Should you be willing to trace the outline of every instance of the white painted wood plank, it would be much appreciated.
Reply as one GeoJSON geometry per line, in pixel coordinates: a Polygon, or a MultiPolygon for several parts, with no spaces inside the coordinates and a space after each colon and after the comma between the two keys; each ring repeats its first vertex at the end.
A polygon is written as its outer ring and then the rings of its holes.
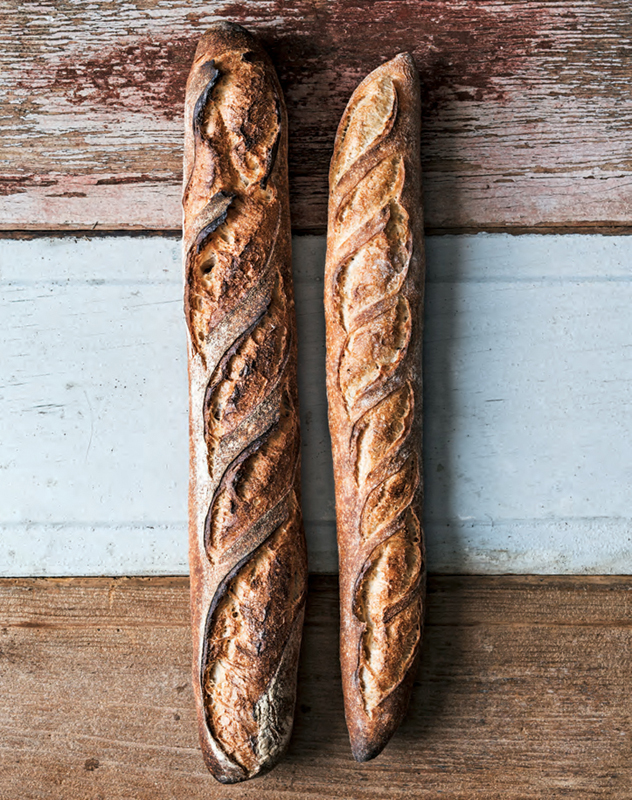
{"type": "Polygon", "coordinates": [[[165,239],[130,239],[5,241],[1,246],[3,313],[3,378],[0,393],[4,408],[0,481],[3,500],[1,557],[3,574],[70,574],[182,572],[187,566],[183,553],[186,471],[186,365],[177,242],[165,239]]]}
{"type": "MultiPolygon", "coordinates": [[[[631,239],[626,237],[477,235],[428,238],[429,271],[425,349],[426,524],[430,570],[453,572],[632,573],[632,525],[629,502],[632,473],[632,426],[628,411],[632,398],[631,239]]],[[[2,240],[0,244],[0,342],[2,425],[0,448],[0,571],[1,575],[179,574],[186,573],[186,371],[178,241],[156,238],[2,240]]],[[[304,508],[312,571],[333,571],[336,565],[333,489],[326,418],[322,303],[323,237],[303,237],[294,239],[297,306],[299,323],[304,508]]]]}
{"type": "Polygon", "coordinates": [[[594,237],[532,237],[522,239],[434,240],[431,245],[435,281],[429,285],[429,323],[426,336],[426,394],[427,532],[435,570],[505,572],[509,571],[627,573],[632,565],[632,526],[629,488],[632,477],[632,425],[628,416],[632,394],[631,240],[594,237]]]}

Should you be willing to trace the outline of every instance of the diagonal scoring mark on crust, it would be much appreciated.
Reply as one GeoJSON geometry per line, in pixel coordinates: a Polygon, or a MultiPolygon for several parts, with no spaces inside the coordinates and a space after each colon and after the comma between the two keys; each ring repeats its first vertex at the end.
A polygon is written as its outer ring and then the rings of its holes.
{"type": "Polygon", "coordinates": [[[357,679],[363,693],[366,711],[370,714],[399,686],[413,660],[420,637],[422,615],[420,589],[423,563],[419,546],[420,528],[416,515],[409,509],[401,518],[397,531],[376,547],[365,564],[354,595],[354,613],[363,626],[358,655],[357,679]]]}
{"type": "MultiPolygon", "coordinates": [[[[210,60],[201,66],[198,75],[198,80],[206,80],[206,84],[198,97],[194,107],[192,124],[193,128],[193,141],[194,151],[193,164],[197,162],[201,143],[205,141],[206,137],[203,128],[203,123],[212,92],[220,76],[220,71],[216,68],[214,60],[210,60]]],[[[186,204],[191,186],[191,180],[194,174],[191,174],[183,193],[183,204],[186,204]]]]}
{"type": "Polygon", "coordinates": [[[281,216],[278,203],[274,203],[270,211],[250,201],[246,203],[234,197],[221,224],[212,231],[201,244],[198,254],[193,246],[188,252],[185,288],[185,306],[187,310],[187,320],[195,352],[203,356],[203,345],[210,331],[216,328],[222,318],[234,311],[244,300],[252,288],[264,281],[269,272],[277,268],[273,260],[281,222],[281,216]],[[264,245],[257,240],[258,229],[266,221],[274,226],[274,233],[264,245]],[[237,256],[230,253],[237,249],[237,256]]]}
{"type": "Polygon", "coordinates": [[[225,222],[231,205],[237,196],[233,193],[230,194],[223,191],[219,191],[210,200],[205,210],[206,214],[213,213],[211,220],[200,230],[195,239],[193,246],[195,256],[199,256],[203,249],[208,245],[211,234],[215,232],[219,226],[225,222]]]}
{"type": "Polygon", "coordinates": [[[387,395],[361,416],[352,429],[351,446],[355,454],[355,477],[357,486],[363,485],[390,456],[398,451],[410,432],[414,414],[414,395],[411,384],[407,382],[404,386],[387,395]]]}
{"type": "Polygon", "coordinates": [[[394,304],[360,328],[350,333],[341,355],[339,371],[340,386],[348,409],[353,407],[371,390],[382,386],[394,374],[405,358],[410,340],[412,329],[410,305],[405,297],[399,296],[394,304]]]}
{"type": "Polygon", "coordinates": [[[348,332],[346,344],[341,354],[339,365],[340,388],[348,410],[371,388],[384,380],[397,369],[405,355],[411,333],[410,310],[406,298],[396,296],[407,274],[412,244],[407,214],[399,202],[405,176],[402,156],[394,155],[380,160],[345,196],[335,214],[335,227],[342,232],[352,219],[356,230],[365,226],[377,212],[385,209],[384,222],[373,237],[356,248],[336,275],[334,294],[343,325],[348,332]],[[377,311],[390,297],[397,302],[377,315],[377,311]]]}
{"type": "Polygon", "coordinates": [[[402,157],[396,154],[388,156],[383,159],[363,176],[354,187],[350,188],[339,204],[334,221],[334,226],[337,231],[342,230],[350,220],[354,220],[354,229],[359,228],[373,217],[379,209],[383,208],[390,200],[400,197],[405,178],[405,170],[402,157]]]}
{"type": "Polygon", "coordinates": [[[286,396],[283,402],[278,421],[248,445],[226,469],[218,485],[211,502],[205,525],[205,537],[208,556],[213,560],[233,543],[236,537],[246,536],[249,528],[275,505],[282,501],[292,487],[299,455],[299,442],[298,431],[293,419],[295,411],[286,396]]]}
{"type": "Polygon", "coordinates": [[[267,162],[267,166],[264,174],[260,181],[260,185],[262,189],[266,189],[268,180],[276,162],[281,138],[281,125],[282,117],[279,98],[275,90],[275,108],[278,126],[275,138],[272,146],[269,151],[269,156],[267,162]]]}
{"type": "Polygon", "coordinates": [[[413,452],[399,469],[376,486],[367,496],[362,511],[360,528],[361,536],[365,539],[378,533],[411,505],[420,480],[417,456],[413,452]]]}
{"type": "Polygon", "coordinates": [[[369,150],[385,138],[391,131],[398,113],[398,95],[392,79],[389,75],[382,75],[367,87],[366,94],[348,108],[345,113],[342,132],[337,145],[337,157],[331,171],[332,185],[338,183],[345,170],[358,161],[369,150]]]}
{"type": "Polygon", "coordinates": [[[412,237],[408,224],[408,214],[396,199],[391,199],[380,212],[381,222],[377,232],[361,244],[345,259],[335,277],[340,303],[340,320],[347,333],[353,328],[363,324],[376,314],[376,310],[387,298],[392,297],[399,292],[407,275],[412,251],[412,237]]]}
{"type": "Polygon", "coordinates": [[[209,730],[228,757],[249,775],[270,761],[285,747],[290,732],[293,700],[286,687],[292,684],[286,671],[291,670],[298,641],[296,626],[301,617],[306,595],[303,554],[296,547],[297,528],[300,524],[297,496],[292,492],[287,518],[274,530],[226,576],[212,603],[207,620],[206,647],[202,664],[202,684],[206,699],[205,706],[209,730]],[[276,588],[274,594],[261,591],[272,580],[276,588]],[[274,630],[274,636],[266,636],[267,630],[274,630]]]}
{"type": "Polygon", "coordinates": [[[208,78],[206,85],[200,94],[195,104],[193,114],[193,128],[195,137],[203,140],[207,139],[206,133],[203,129],[204,118],[211,95],[211,93],[217,82],[220,76],[220,72],[217,68],[213,59],[200,66],[200,74],[208,78]]]}
{"type": "Polygon", "coordinates": [[[297,487],[300,453],[293,359],[295,355],[289,263],[284,263],[288,251],[289,221],[282,193],[286,190],[285,162],[279,159],[285,110],[272,67],[254,44],[245,53],[238,49],[223,50],[193,70],[188,88],[195,99],[189,136],[193,135],[195,152],[183,197],[191,225],[186,229],[185,306],[193,353],[201,367],[202,406],[209,502],[200,536],[207,561],[203,566],[215,588],[206,614],[199,676],[206,729],[203,737],[220,766],[219,779],[233,781],[253,776],[275,760],[288,741],[293,715],[296,670],[306,583],[306,557],[297,487]]]}
{"type": "Polygon", "coordinates": [[[389,74],[378,74],[348,106],[336,144],[337,158],[331,169],[331,185],[341,198],[332,213],[333,251],[339,259],[330,279],[334,310],[344,338],[338,361],[338,385],[351,427],[349,444],[360,511],[356,529],[359,552],[370,553],[358,571],[353,596],[353,612],[361,627],[355,676],[367,715],[372,716],[378,707],[403,681],[416,654],[421,634],[421,580],[423,563],[419,520],[413,509],[420,482],[419,458],[409,445],[414,416],[414,390],[404,368],[412,335],[412,314],[405,287],[412,255],[413,241],[409,215],[401,200],[407,174],[403,155],[390,149],[389,137],[398,122],[399,106],[397,83],[389,74]]]}
{"type": "Polygon", "coordinates": [[[196,81],[206,81],[195,104],[192,123],[194,132],[195,152],[194,166],[187,181],[184,199],[198,220],[199,230],[188,249],[185,292],[187,320],[195,353],[201,354],[208,331],[216,326],[220,317],[235,308],[246,291],[260,279],[275,249],[281,217],[281,208],[275,187],[270,187],[269,180],[278,160],[282,116],[281,103],[276,87],[256,54],[245,60],[239,52],[229,51],[200,66],[201,76],[196,81]]]}
{"type": "Polygon", "coordinates": [[[205,433],[210,476],[214,473],[214,455],[223,439],[248,420],[254,411],[259,408],[278,386],[282,378],[291,352],[292,340],[291,330],[286,323],[287,308],[282,277],[277,275],[267,307],[260,315],[227,350],[212,374],[206,388],[204,406],[205,433]]]}

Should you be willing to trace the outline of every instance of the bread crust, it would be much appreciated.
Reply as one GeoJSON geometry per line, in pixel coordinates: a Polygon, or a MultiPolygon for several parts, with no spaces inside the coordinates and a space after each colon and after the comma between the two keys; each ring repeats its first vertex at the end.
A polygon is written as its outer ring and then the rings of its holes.
{"type": "Polygon", "coordinates": [[[340,564],[341,660],[346,719],[354,757],[361,762],[375,757],[384,747],[406,713],[418,660],[422,632],[425,583],[425,555],[421,525],[422,487],[421,442],[421,358],[424,280],[423,224],[421,208],[420,143],[420,103],[418,78],[411,55],[402,53],[367,76],[353,93],[338,129],[331,166],[325,294],[327,341],[327,388],[335,481],[338,547],[340,564]]]}
{"type": "Polygon", "coordinates": [[[287,170],[287,120],[281,89],[269,58],[253,36],[240,26],[219,22],[199,42],[186,88],[183,200],[183,246],[190,396],[189,542],[193,644],[193,681],[202,751],[208,768],[220,782],[231,783],[250,778],[273,766],[288,745],[294,714],[297,669],[307,584],[306,550],[300,508],[300,452],[296,374],[296,331],[291,268],[291,246],[287,170]]]}

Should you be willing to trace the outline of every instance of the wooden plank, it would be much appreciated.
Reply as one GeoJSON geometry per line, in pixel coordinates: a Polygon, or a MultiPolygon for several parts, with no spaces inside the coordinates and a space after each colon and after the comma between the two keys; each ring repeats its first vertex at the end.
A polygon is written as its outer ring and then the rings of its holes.
{"type": "MultiPolygon", "coordinates": [[[[632,450],[632,362],[629,357],[632,338],[632,237],[510,235],[429,237],[425,374],[426,526],[429,566],[437,572],[632,573],[629,496],[629,455],[632,450]]],[[[0,575],[186,574],[187,392],[179,242],[165,238],[108,237],[104,239],[0,241],[0,360],[6,369],[0,390],[5,422],[0,444],[0,575]]],[[[326,414],[322,293],[325,243],[323,237],[294,237],[294,262],[299,332],[299,377],[303,450],[303,503],[312,572],[337,571],[332,468],[326,414]]]]}
{"type": "Polygon", "coordinates": [[[632,582],[628,578],[433,577],[429,584],[427,629],[421,666],[409,716],[382,756],[362,766],[352,761],[344,724],[337,652],[337,590],[334,578],[312,579],[300,669],[297,717],[289,754],[274,771],[252,783],[222,788],[205,770],[197,744],[189,665],[188,580],[181,578],[125,579],[17,580],[0,582],[0,731],[0,797],[25,799],[150,798],[305,800],[451,797],[455,800],[522,800],[542,797],[627,798],[632,777],[631,700],[629,689],[632,670],[632,582]]]}
{"type": "Polygon", "coordinates": [[[0,225],[5,229],[179,229],[183,88],[196,40],[208,24],[219,17],[239,21],[261,34],[276,62],[287,97],[291,135],[290,160],[294,225],[297,231],[323,232],[325,223],[327,168],[336,126],[349,95],[362,76],[396,52],[407,49],[414,53],[423,82],[423,158],[427,226],[438,231],[547,227],[629,227],[632,216],[632,115],[629,10],[628,0],[473,0],[467,3],[457,0],[384,0],[365,9],[350,0],[322,3],[257,0],[245,4],[216,0],[195,8],[186,0],[129,4],[121,0],[24,4],[6,0],[0,30],[0,87],[2,91],[0,162],[0,225]]]}

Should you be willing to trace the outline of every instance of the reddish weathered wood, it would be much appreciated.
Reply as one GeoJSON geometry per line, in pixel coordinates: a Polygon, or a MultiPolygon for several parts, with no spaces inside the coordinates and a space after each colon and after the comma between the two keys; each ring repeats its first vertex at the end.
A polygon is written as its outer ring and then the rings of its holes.
{"type": "Polygon", "coordinates": [[[187,579],[124,579],[4,580],[0,582],[0,798],[102,800],[183,798],[272,800],[422,798],[448,797],[455,800],[561,797],[628,799],[631,780],[632,579],[628,578],[523,577],[434,577],[429,582],[427,630],[422,663],[409,717],[379,759],[360,766],[351,759],[343,718],[337,650],[338,607],[335,578],[312,579],[300,673],[300,688],[295,730],[288,755],[272,773],[254,782],[223,788],[205,771],[197,744],[191,687],[187,579]]]}
{"type": "Polygon", "coordinates": [[[325,222],[327,170],[336,125],[352,89],[366,73],[400,50],[414,52],[424,88],[423,153],[426,223],[433,230],[627,226],[632,218],[632,126],[630,14],[628,0],[469,0],[388,0],[364,5],[345,0],[323,3],[258,0],[244,4],[215,0],[201,7],[179,0],[166,4],[153,0],[130,6],[120,0],[85,3],[24,4],[8,0],[0,32],[0,85],[3,91],[0,154],[0,224],[3,229],[177,229],[180,225],[181,112],[184,83],[195,42],[207,24],[218,17],[240,21],[261,34],[275,59],[287,96],[291,135],[290,161],[295,230],[323,231],[325,222]]]}

